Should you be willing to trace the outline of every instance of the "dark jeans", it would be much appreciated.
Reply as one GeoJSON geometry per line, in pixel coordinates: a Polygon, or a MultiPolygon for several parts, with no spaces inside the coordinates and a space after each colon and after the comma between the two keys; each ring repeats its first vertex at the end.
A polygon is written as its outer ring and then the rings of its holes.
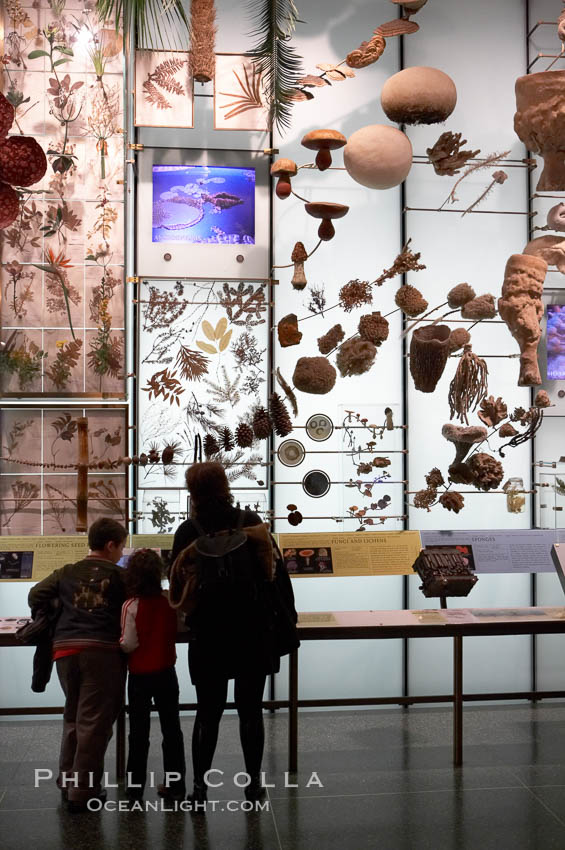
{"type": "Polygon", "coordinates": [[[179,773],[182,779],[176,781],[169,781],[170,792],[185,794],[185,768],[184,741],[179,718],[179,687],[175,668],[172,667],[155,673],[139,674],[129,674],[128,683],[129,723],[129,745],[127,765],[128,781],[132,785],[141,785],[141,789],[131,788],[133,792],[141,792],[146,782],[147,764],[150,740],[150,715],[152,698],[158,712],[162,736],[163,765],[165,773],[179,773]]]}
{"type": "MultiPolygon", "coordinates": [[[[196,785],[203,785],[206,772],[210,770],[217,742],[220,721],[226,704],[228,683],[229,679],[210,672],[195,683],[198,705],[193,729],[192,750],[194,781],[196,785]]],[[[234,698],[239,718],[240,737],[244,758],[246,771],[254,781],[258,781],[264,746],[264,731],[262,711],[262,700],[266,678],[265,673],[247,672],[234,677],[234,698]]]]}
{"type": "Polygon", "coordinates": [[[83,802],[100,792],[106,749],[112,735],[112,727],[123,704],[126,664],[124,657],[120,651],[84,650],[79,653],[58,659],[56,663],[58,676],[66,698],[63,719],[63,731],[60,754],[58,786],[67,789],[69,801],[83,802]],[[62,774],[66,774],[66,784],[62,774]]]}

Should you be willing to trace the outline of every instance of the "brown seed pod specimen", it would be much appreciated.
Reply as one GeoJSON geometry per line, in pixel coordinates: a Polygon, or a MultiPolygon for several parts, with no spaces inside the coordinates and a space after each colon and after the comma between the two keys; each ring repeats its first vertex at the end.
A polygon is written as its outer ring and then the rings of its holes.
{"type": "Polygon", "coordinates": [[[355,308],[372,302],[372,292],[371,287],[368,281],[362,281],[355,279],[342,286],[339,292],[339,301],[340,305],[345,312],[349,312],[355,308]]]}
{"type": "Polygon", "coordinates": [[[214,455],[219,453],[220,447],[216,439],[213,435],[208,434],[204,436],[203,447],[206,457],[210,457],[214,455]]]}
{"type": "Polygon", "coordinates": [[[162,464],[167,465],[173,463],[175,456],[178,451],[180,447],[179,443],[167,443],[163,449],[161,455],[162,464]]]}
{"type": "Polygon", "coordinates": [[[381,456],[373,458],[372,463],[373,468],[385,468],[391,465],[391,461],[388,457],[379,457],[381,456]]]}
{"type": "Polygon", "coordinates": [[[449,353],[449,346],[450,328],[445,325],[436,325],[416,329],[412,336],[410,348],[410,370],[416,389],[423,392],[430,393],[434,391],[444,371],[449,353]]]}
{"type": "Polygon", "coordinates": [[[450,408],[450,419],[455,417],[468,425],[468,412],[475,409],[487,391],[488,369],[485,360],[473,353],[470,345],[466,345],[460,358],[456,372],[450,384],[448,395],[448,400],[450,408]]]}
{"type": "Polygon", "coordinates": [[[340,324],[336,324],[325,334],[318,339],[318,348],[321,354],[326,355],[335,349],[344,338],[345,336],[345,332],[340,324]]]}
{"type": "Polygon", "coordinates": [[[290,512],[287,518],[287,520],[291,526],[296,526],[302,523],[303,519],[303,515],[299,511],[295,509],[290,512]]]}
{"type": "Polygon", "coordinates": [[[363,68],[377,61],[383,53],[387,42],[383,36],[377,33],[368,41],[363,41],[359,47],[349,53],[346,58],[346,63],[350,68],[359,69],[363,68]]]}
{"type": "Polygon", "coordinates": [[[446,491],[440,496],[439,501],[442,506],[449,511],[453,511],[457,515],[464,506],[464,497],[459,493],[455,491],[446,491]]]}
{"type": "Polygon", "coordinates": [[[154,447],[150,449],[148,455],[149,463],[154,464],[159,463],[160,459],[161,459],[161,455],[157,448],[154,447]]]}
{"type": "Polygon", "coordinates": [[[358,328],[359,336],[363,339],[370,342],[378,347],[388,338],[389,332],[389,322],[378,311],[365,315],[360,318],[358,328]]]}
{"type": "Polygon", "coordinates": [[[491,395],[482,399],[478,416],[480,420],[489,427],[494,427],[507,418],[507,406],[501,397],[495,398],[491,395]]]}
{"type": "Polygon", "coordinates": [[[467,303],[475,298],[476,296],[475,290],[467,283],[460,283],[452,288],[447,295],[448,306],[452,309],[458,309],[462,307],[467,303]]]}
{"type": "Polygon", "coordinates": [[[219,435],[222,449],[227,452],[231,451],[234,447],[234,437],[232,432],[229,427],[226,426],[221,428],[219,435]]]}
{"type": "Polygon", "coordinates": [[[235,438],[239,448],[247,448],[252,446],[254,439],[253,429],[246,423],[242,422],[237,426],[235,438]]]}
{"type": "Polygon", "coordinates": [[[428,303],[417,288],[407,284],[400,287],[395,296],[395,302],[404,314],[410,317],[415,317],[423,313],[428,308],[428,303]]]}
{"type": "Polygon", "coordinates": [[[534,386],[542,383],[538,364],[537,351],[541,333],[540,321],[544,312],[542,300],[543,285],[547,271],[547,264],[542,258],[521,254],[514,254],[507,261],[501,295],[498,304],[501,318],[505,321],[512,335],[518,343],[520,350],[520,372],[518,382],[518,386],[534,386]]]}
{"type": "Polygon", "coordinates": [[[282,347],[287,347],[299,344],[303,335],[298,328],[298,320],[297,315],[291,313],[283,317],[277,324],[277,331],[279,342],[282,347]]]}
{"type": "Polygon", "coordinates": [[[270,413],[276,434],[280,437],[285,437],[293,431],[293,426],[290,417],[283,400],[277,393],[272,393],[270,400],[270,413]]]}
{"type": "Polygon", "coordinates": [[[336,363],[342,377],[364,374],[373,366],[377,351],[376,346],[372,343],[354,336],[353,338],[343,343],[338,350],[336,358],[336,363]]]}
{"type": "Polygon", "coordinates": [[[308,257],[304,244],[300,241],[297,241],[293,249],[291,256],[291,261],[294,265],[294,272],[291,282],[294,289],[299,291],[305,288],[307,284],[304,268],[304,264],[308,257]]]}
{"type": "Polygon", "coordinates": [[[449,348],[451,354],[461,349],[466,345],[470,343],[471,337],[470,333],[464,328],[458,328],[451,331],[449,342],[449,348]]]}
{"type": "Polygon", "coordinates": [[[336,377],[336,371],[332,364],[331,365],[325,357],[301,357],[297,362],[292,379],[295,387],[300,391],[313,394],[325,394],[331,391],[335,385],[336,377]]]}
{"type": "Polygon", "coordinates": [[[480,452],[473,455],[469,460],[467,464],[473,475],[473,485],[484,492],[497,488],[500,484],[504,476],[504,472],[501,462],[484,452],[480,452]]]}
{"type": "Polygon", "coordinates": [[[436,143],[430,148],[426,150],[429,160],[433,166],[436,174],[452,176],[459,173],[461,168],[466,164],[468,160],[476,157],[480,153],[480,149],[473,151],[460,149],[467,143],[467,139],[462,139],[462,133],[453,133],[448,131],[441,134],[436,143]]]}
{"type": "Polygon", "coordinates": [[[191,16],[190,25],[190,66],[193,78],[198,82],[204,83],[210,81],[214,78],[215,70],[216,9],[214,0],[191,0],[190,12],[191,16]]]}
{"type": "Polygon", "coordinates": [[[268,439],[271,434],[273,424],[270,416],[268,412],[264,407],[259,406],[255,412],[253,418],[253,428],[254,436],[258,439],[268,439]]]}
{"type": "Polygon", "coordinates": [[[465,319],[476,321],[478,320],[491,319],[496,316],[496,308],[493,294],[485,294],[465,303],[461,310],[461,317],[465,319]]]}

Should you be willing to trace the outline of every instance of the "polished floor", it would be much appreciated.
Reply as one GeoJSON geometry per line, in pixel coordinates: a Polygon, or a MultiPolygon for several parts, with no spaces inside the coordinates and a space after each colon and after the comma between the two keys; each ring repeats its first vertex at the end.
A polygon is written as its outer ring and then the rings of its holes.
{"type": "MultiPolygon", "coordinates": [[[[447,708],[430,708],[300,713],[300,772],[285,783],[287,718],[284,713],[266,714],[266,779],[271,784],[264,812],[242,812],[243,791],[234,785],[233,775],[243,770],[237,735],[237,718],[229,714],[223,720],[215,767],[225,772],[216,776],[225,783],[209,796],[218,801],[207,815],[195,817],[180,811],[153,810],[159,803],[155,790],[147,789],[148,811],[116,811],[118,799],[126,800],[120,789],[108,788],[112,811],[71,815],[62,807],[54,781],[42,781],[34,788],[34,770],[56,770],[60,721],[0,722],[0,846],[5,850],[68,850],[128,850],[198,848],[214,850],[377,850],[565,850],[565,704],[544,702],[538,705],[468,706],[464,707],[465,765],[458,770],[451,767],[451,715],[447,708]]],[[[156,784],[161,781],[160,739],[154,723],[150,761],[156,784]]],[[[111,743],[107,759],[110,782],[114,782],[114,747],[111,743]]],[[[190,740],[192,717],[182,718],[186,742],[190,740]]]]}

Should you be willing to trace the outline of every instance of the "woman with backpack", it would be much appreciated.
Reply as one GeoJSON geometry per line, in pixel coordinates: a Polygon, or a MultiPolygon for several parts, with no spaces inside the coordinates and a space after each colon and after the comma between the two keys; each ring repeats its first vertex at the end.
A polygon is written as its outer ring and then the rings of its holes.
{"type": "MultiPolygon", "coordinates": [[[[272,605],[273,580],[275,576],[272,543],[268,530],[256,513],[235,508],[224,468],[220,463],[206,462],[192,465],[186,472],[186,481],[191,499],[191,518],[181,524],[175,534],[172,552],[171,599],[186,610],[189,630],[189,670],[197,695],[197,709],[192,738],[194,790],[189,799],[195,804],[205,804],[207,797],[206,773],[210,770],[216,747],[219,725],[226,703],[229,679],[234,679],[234,698],[239,717],[240,735],[246,771],[251,781],[244,789],[246,800],[257,801],[265,794],[260,779],[264,742],[262,700],[267,675],[279,669],[280,655],[275,628],[276,615],[272,605]]],[[[287,607],[291,607],[290,618],[297,621],[290,581],[286,573],[277,577],[283,581],[287,607]]]]}

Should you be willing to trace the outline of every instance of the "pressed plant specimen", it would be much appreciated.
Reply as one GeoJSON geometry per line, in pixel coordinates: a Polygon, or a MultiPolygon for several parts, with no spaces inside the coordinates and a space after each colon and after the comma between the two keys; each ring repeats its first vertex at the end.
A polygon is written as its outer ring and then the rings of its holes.
{"type": "Polygon", "coordinates": [[[228,120],[250,110],[263,108],[262,95],[262,84],[261,73],[255,64],[251,63],[250,67],[245,61],[239,69],[233,69],[232,73],[235,78],[234,87],[238,90],[234,92],[219,92],[226,97],[231,98],[230,102],[221,105],[220,109],[230,109],[225,114],[224,119],[228,120]]]}
{"type": "Polygon", "coordinates": [[[142,85],[144,102],[163,110],[174,108],[165,93],[182,97],[188,94],[186,87],[177,77],[178,73],[187,70],[188,61],[186,57],[175,56],[165,59],[156,66],[153,71],[148,73],[142,85]]]}
{"type": "MultiPolygon", "coordinates": [[[[72,322],[70,308],[70,302],[77,303],[76,297],[81,298],[76,291],[71,289],[65,270],[73,267],[62,251],[56,255],[50,247],[45,250],[45,262],[42,264],[32,264],[37,268],[47,273],[55,283],[55,291],[60,287],[72,337],[76,339],[72,322]]],[[[49,292],[49,281],[47,287],[49,292]]],[[[60,309],[57,305],[56,309],[60,309]]]]}
{"type": "Polygon", "coordinates": [[[41,365],[45,354],[34,342],[29,340],[24,335],[22,343],[18,344],[17,336],[18,330],[11,332],[4,346],[0,351],[0,380],[4,375],[9,376],[16,374],[18,378],[20,389],[24,390],[32,381],[41,375],[41,365]]]}
{"type": "Polygon", "coordinates": [[[14,502],[14,507],[13,511],[3,524],[3,527],[8,527],[11,521],[15,515],[23,511],[35,500],[39,498],[40,491],[38,486],[34,483],[22,480],[18,480],[11,484],[11,488],[14,502]]]}
{"type": "Polygon", "coordinates": [[[108,299],[103,297],[98,311],[99,315],[99,326],[95,336],[91,342],[87,357],[89,366],[99,378],[99,388],[101,392],[103,379],[107,375],[113,378],[121,378],[123,362],[123,341],[121,337],[112,334],[111,316],[108,311],[108,299]]]}
{"type": "Polygon", "coordinates": [[[72,418],[70,414],[63,414],[51,423],[51,427],[55,430],[56,435],[51,444],[51,456],[54,463],[57,455],[63,446],[58,447],[56,452],[55,447],[58,440],[71,444],[77,433],[78,424],[76,418],[72,418]]]}
{"type": "Polygon", "coordinates": [[[219,296],[219,301],[226,311],[230,324],[248,327],[264,323],[265,319],[262,314],[267,311],[267,307],[264,290],[264,286],[256,287],[252,284],[247,284],[240,282],[237,287],[224,283],[222,288],[223,292],[219,296]]]}
{"type": "Polygon", "coordinates": [[[51,380],[55,386],[57,390],[62,391],[68,384],[72,370],[78,363],[81,353],[83,343],[81,339],[75,339],[69,342],[61,341],[57,342],[57,351],[55,359],[53,363],[45,369],[45,376],[51,380]]]}
{"type": "Polygon", "coordinates": [[[153,526],[157,529],[159,533],[170,533],[173,529],[174,523],[175,521],[173,516],[169,511],[167,503],[162,497],[155,497],[150,504],[151,504],[151,521],[153,526]]]}
{"type": "Polygon", "coordinates": [[[66,514],[71,512],[73,508],[76,512],[76,500],[73,500],[58,488],[46,482],[45,490],[51,512],[62,533],[66,533],[69,526],[69,519],[72,525],[72,517],[65,518],[66,514]]]}
{"type": "Polygon", "coordinates": [[[107,198],[106,189],[105,187],[97,199],[98,203],[95,208],[99,211],[92,227],[87,234],[89,241],[95,237],[101,238],[107,246],[110,241],[113,226],[116,222],[118,217],[118,212],[116,208],[111,206],[107,198]]]}
{"type": "Polygon", "coordinates": [[[89,481],[88,492],[88,499],[97,503],[107,510],[122,517],[124,516],[124,508],[117,489],[116,485],[112,479],[107,480],[89,481]]]}
{"type": "Polygon", "coordinates": [[[169,400],[170,404],[176,403],[180,407],[180,396],[184,391],[180,382],[176,377],[177,371],[171,373],[166,368],[154,374],[148,381],[147,386],[142,388],[143,392],[148,392],[148,397],[151,401],[152,396],[156,399],[162,396],[164,401],[169,400]]]}
{"type": "Polygon", "coordinates": [[[42,214],[31,194],[32,193],[28,193],[26,199],[21,201],[20,206],[20,215],[13,225],[5,230],[1,231],[2,239],[12,248],[17,250],[20,256],[27,250],[40,248],[42,236],[40,229],[42,220],[42,214]]]}
{"type": "Polygon", "coordinates": [[[21,319],[27,315],[27,309],[26,305],[33,301],[34,297],[33,287],[34,273],[17,261],[18,260],[14,260],[6,264],[5,269],[9,277],[4,288],[4,294],[8,305],[15,319],[21,319]]]}
{"type": "Polygon", "coordinates": [[[187,380],[193,380],[200,381],[201,377],[208,373],[208,367],[209,359],[202,353],[181,344],[177,356],[175,365],[180,372],[181,377],[187,380]]]}
{"type": "Polygon", "coordinates": [[[8,432],[6,445],[2,449],[2,453],[7,452],[8,458],[12,458],[17,450],[21,441],[27,432],[34,424],[34,419],[23,420],[15,420],[9,432],[8,432]]]}

